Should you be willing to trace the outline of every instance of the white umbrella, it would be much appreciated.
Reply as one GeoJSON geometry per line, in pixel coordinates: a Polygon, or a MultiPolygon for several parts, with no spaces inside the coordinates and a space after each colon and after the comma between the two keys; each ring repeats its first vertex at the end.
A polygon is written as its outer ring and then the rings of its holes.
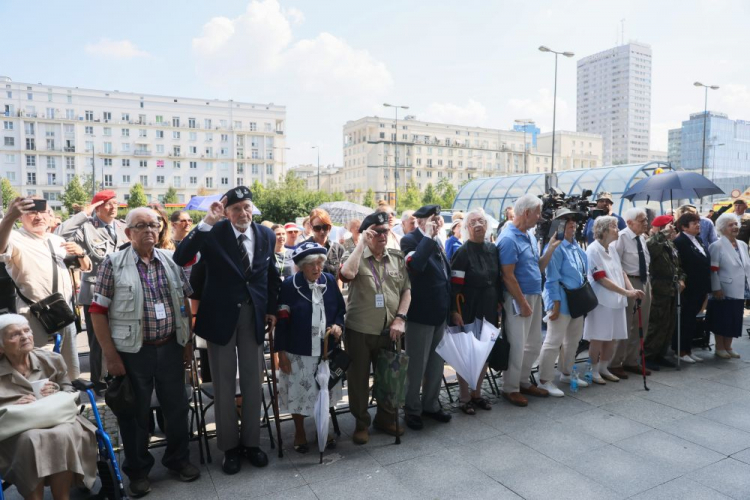
{"type": "Polygon", "coordinates": [[[466,381],[471,389],[476,391],[476,384],[494,344],[499,332],[498,328],[485,320],[477,320],[462,327],[449,327],[440,343],[436,348],[436,352],[466,381]]]}
{"type": "Polygon", "coordinates": [[[329,360],[321,360],[318,365],[315,377],[319,387],[319,393],[314,406],[314,417],[316,424],[318,442],[320,454],[320,462],[322,465],[323,457],[323,453],[327,444],[330,415],[329,411],[330,405],[330,397],[328,387],[330,376],[329,360]]]}

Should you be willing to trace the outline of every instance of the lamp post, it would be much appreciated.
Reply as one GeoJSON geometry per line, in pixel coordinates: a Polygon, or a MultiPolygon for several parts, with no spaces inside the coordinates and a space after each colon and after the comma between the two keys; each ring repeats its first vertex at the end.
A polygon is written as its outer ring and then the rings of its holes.
{"type": "Polygon", "coordinates": [[[395,129],[396,131],[394,135],[394,206],[394,210],[399,210],[397,209],[398,195],[398,147],[398,109],[402,109],[406,110],[410,107],[401,105],[393,105],[388,103],[384,103],[383,106],[387,108],[395,108],[395,129]]]}
{"type": "MultiPolygon", "coordinates": [[[[574,53],[570,52],[561,52],[555,51],[545,46],[540,46],[538,50],[544,52],[554,53],[555,57],[555,69],[554,84],[553,107],[553,118],[552,141],[552,158],[550,175],[551,179],[554,179],[554,170],[555,148],[555,138],[556,116],[556,98],[557,76],[557,65],[558,55],[563,55],[570,58],[574,56],[574,53]]],[[[554,180],[551,181],[555,184],[554,180]]]]}
{"type": "Polygon", "coordinates": [[[312,146],[312,149],[316,149],[317,151],[317,190],[320,191],[320,172],[319,151],[319,146],[312,146]]]}
{"type": "Polygon", "coordinates": [[[281,177],[283,180],[284,176],[285,161],[284,159],[285,157],[284,150],[289,150],[292,148],[288,147],[273,147],[274,150],[281,150],[282,152],[282,159],[281,163],[282,163],[281,177]]]}
{"type": "MultiPolygon", "coordinates": [[[[96,191],[95,172],[95,146],[93,140],[92,141],[92,151],[91,149],[92,155],[92,199],[94,195],[95,196],[97,189],[96,191]]],[[[92,140],[94,137],[96,136],[92,136],[92,140]]]]}
{"type": "MultiPolygon", "coordinates": [[[[524,134],[524,160],[523,165],[524,169],[524,173],[528,173],[527,166],[527,147],[526,138],[527,126],[534,123],[534,121],[530,119],[515,119],[515,123],[522,125],[524,134]]],[[[554,135],[553,138],[554,141],[554,135]]]]}
{"type": "Polygon", "coordinates": [[[703,131],[702,148],[701,175],[705,175],[705,162],[706,140],[706,134],[707,112],[707,94],[709,89],[715,90],[719,89],[719,86],[713,85],[705,85],[700,82],[695,82],[693,86],[700,87],[705,87],[704,108],[703,131]]]}

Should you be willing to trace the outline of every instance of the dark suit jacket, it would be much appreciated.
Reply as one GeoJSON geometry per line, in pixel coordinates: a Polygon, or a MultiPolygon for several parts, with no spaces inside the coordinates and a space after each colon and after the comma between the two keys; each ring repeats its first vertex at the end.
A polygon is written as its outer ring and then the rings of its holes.
{"type": "Polygon", "coordinates": [[[400,245],[406,259],[406,265],[411,283],[411,302],[408,314],[408,319],[417,323],[434,326],[438,326],[447,320],[450,309],[450,296],[451,292],[450,277],[451,270],[440,242],[424,236],[418,228],[401,238],[400,245]]]}
{"type": "Polygon", "coordinates": [[[276,314],[279,289],[281,284],[274,257],[275,235],[269,228],[253,223],[250,228],[254,233],[254,252],[252,266],[249,276],[245,276],[241,269],[240,251],[230,221],[224,220],[215,224],[211,231],[201,231],[195,227],[180,244],[174,253],[173,259],[176,264],[183,266],[191,262],[197,253],[201,254],[200,260],[205,265],[206,277],[194,329],[195,333],[208,341],[221,345],[226,345],[234,333],[242,304],[251,301],[255,315],[255,337],[259,344],[263,343],[265,314],[276,314]]]}
{"type": "Polygon", "coordinates": [[[711,291],[710,276],[710,259],[708,249],[704,247],[706,255],[701,254],[685,234],[681,233],[674,241],[680,257],[680,266],[686,276],[686,287],[683,293],[684,295],[696,298],[702,298],[711,291]]]}

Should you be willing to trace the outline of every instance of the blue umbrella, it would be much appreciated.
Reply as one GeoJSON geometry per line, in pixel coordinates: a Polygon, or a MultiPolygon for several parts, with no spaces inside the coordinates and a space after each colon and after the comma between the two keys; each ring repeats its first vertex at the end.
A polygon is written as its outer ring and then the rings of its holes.
{"type": "Polygon", "coordinates": [[[693,198],[699,198],[711,195],[724,193],[719,187],[705,177],[695,172],[683,171],[672,171],[653,175],[639,181],[621,196],[631,201],[637,201],[641,200],[662,202],[668,200],[675,200],[693,198]]]}

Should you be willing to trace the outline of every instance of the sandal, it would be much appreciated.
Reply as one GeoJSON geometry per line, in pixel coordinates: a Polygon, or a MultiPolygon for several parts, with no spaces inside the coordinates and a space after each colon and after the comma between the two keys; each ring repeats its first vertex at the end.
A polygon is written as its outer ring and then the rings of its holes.
{"type": "Polygon", "coordinates": [[[309,449],[307,442],[303,442],[305,443],[297,444],[295,443],[293,447],[296,452],[303,454],[308,453],[309,449]]]}
{"type": "Polygon", "coordinates": [[[478,397],[480,398],[473,398],[471,401],[475,407],[478,407],[484,410],[488,411],[492,409],[492,405],[491,404],[487,399],[483,397],[478,397]]]}
{"type": "Polygon", "coordinates": [[[468,402],[460,404],[460,408],[465,414],[470,415],[474,415],[476,414],[473,401],[468,402]]]}
{"type": "Polygon", "coordinates": [[[331,450],[335,449],[337,445],[337,442],[335,438],[333,437],[329,437],[327,441],[326,448],[326,449],[331,450]]]}

